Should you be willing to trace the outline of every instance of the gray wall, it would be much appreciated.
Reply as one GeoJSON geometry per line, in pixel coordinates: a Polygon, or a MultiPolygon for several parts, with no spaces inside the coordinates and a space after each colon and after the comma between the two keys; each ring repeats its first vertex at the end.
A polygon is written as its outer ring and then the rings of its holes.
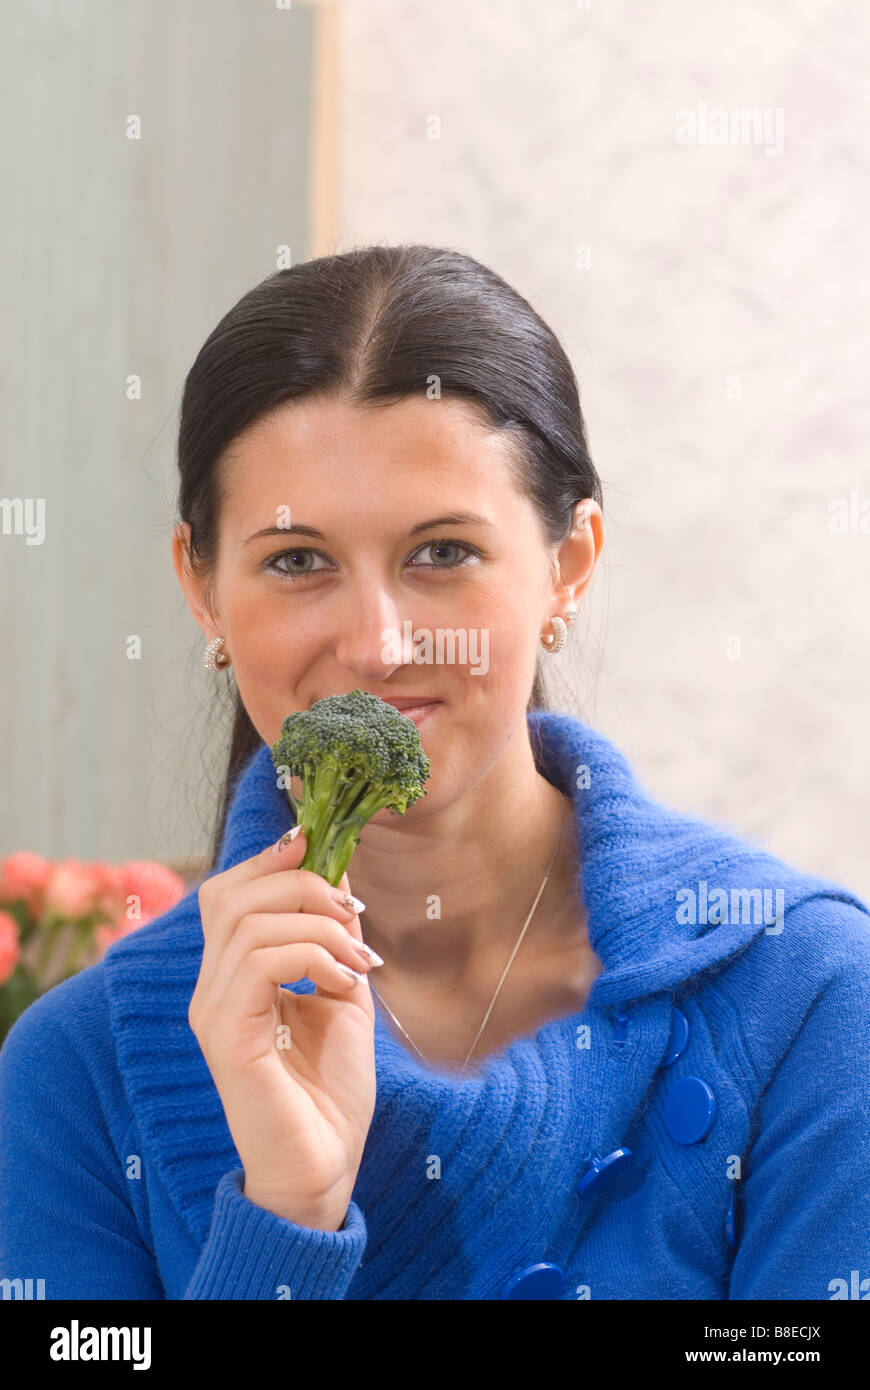
{"type": "Polygon", "coordinates": [[[44,499],[45,538],[30,545],[23,534],[0,534],[3,784],[0,854],[24,847],[51,856],[177,860],[202,852],[211,799],[203,783],[199,732],[214,678],[201,669],[201,642],[171,566],[170,539],[175,513],[175,431],[184,377],[204,338],[235,299],[276,268],[278,247],[289,244],[293,261],[308,258],[313,10],[298,4],[289,12],[243,0],[212,0],[206,5],[165,0],[18,0],[4,7],[0,48],[0,187],[2,191],[2,498],[44,499]],[[141,140],[127,139],[127,117],[141,118],[141,140]],[[127,399],[127,380],[141,378],[141,400],[127,399]],[[141,660],[128,659],[129,636],[141,638],[141,660]]]}

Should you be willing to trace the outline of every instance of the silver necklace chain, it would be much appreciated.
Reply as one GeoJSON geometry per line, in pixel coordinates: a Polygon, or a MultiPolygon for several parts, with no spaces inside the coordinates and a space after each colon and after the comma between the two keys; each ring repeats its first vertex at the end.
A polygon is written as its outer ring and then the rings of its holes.
{"type": "MultiPolygon", "coordinates": [[[[563,796],[560,811],[559,833],[555,849],[545,876],[505,968],[499,981],[484,1018],[460,1071],[459,1075],[464,1075],[469,1062],[494,1007],[502,987],[549,879],[560,847],[564,817],[565,803],[563,796]]],[[[424,1062],[427,1060],[379,993],[374,988],[369,978],[370,987],[398,1028],[424,1062]]]]}

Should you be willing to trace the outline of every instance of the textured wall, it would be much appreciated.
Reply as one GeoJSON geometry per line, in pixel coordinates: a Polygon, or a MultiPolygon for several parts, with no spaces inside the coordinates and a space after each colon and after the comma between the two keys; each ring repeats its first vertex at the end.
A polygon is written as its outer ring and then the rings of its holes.
{"type": "Polygon", "coordinates": [[[619,742],[658,798],[725,823],[794,863],[870,895],[870,720],[869,534],[830,532],[831,502],[855,494],[869,514],[866,218],[869,14],[855,3],[739,0],[735,3],[593,3],[586,10],[551,0],[447,0],[435,7],[396,0],[362,0],[346,7],[342,37],[343,93],[340,243],[418,241],[452,245],[490,263],[525,294],[558,332],[577,370],[594,459],[604,482],[606,543],[592,594],[562,655],[546,658],[556,702],[576,709],[619,742]],[[782,111],[781,152],[768,154],[750,123],[743,144],[677,143],[677,111],[685,107],[701,117],[705,109],[768,111],[767,144],[776,149],[776,111],[782,111]],[[427,138],[432,115],[440,117],[440,139],[427,138]]]}

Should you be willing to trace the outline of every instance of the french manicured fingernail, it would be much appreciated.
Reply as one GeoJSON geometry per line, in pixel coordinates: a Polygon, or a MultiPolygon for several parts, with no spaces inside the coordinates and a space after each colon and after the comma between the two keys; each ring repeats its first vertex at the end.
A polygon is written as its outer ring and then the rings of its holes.
{"type": "Polygon", "coordinates": [[[278,853],[295,839],[298,834],[304,830],[302,824],[298,824],[283,835],[273,846],[273,852],[278,853]]]}
{"type": "Polygon", "coordinates": [[[355,983],[365,979],[365,975],[359,972],[354,971],[349,967],[342,963],[338,963],[338,968],[346,978],[350,979],[355,983]]]}
{"type": "Polygon", "coordinates": [[[366,909],[366,904],[351,894],[346,892],[337,893],[334,895],[336,901],[350,911],[357,915],[366,909]]]}
{"type": "Polygon", "coordinates": [[[357,952],[364,961],[374,967],[382,966],[384,963],[383,959],[365,943],[360,941],[354,940],[354,947],[357,952]]]}

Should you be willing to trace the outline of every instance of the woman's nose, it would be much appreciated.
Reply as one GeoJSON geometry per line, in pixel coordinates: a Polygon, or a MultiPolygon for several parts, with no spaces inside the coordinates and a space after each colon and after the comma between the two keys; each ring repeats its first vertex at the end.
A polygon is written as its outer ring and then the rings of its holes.
{"type": "Polygon", "coordinates": [[[382,672],[385,667],[391,669],[412,659],[413,648],[412,637],[414,626],[411,611],[385,589],[373,593],[370,587],[367,592],[342,604],[337,654],[342,664],[353,668],[382,672]]]}

